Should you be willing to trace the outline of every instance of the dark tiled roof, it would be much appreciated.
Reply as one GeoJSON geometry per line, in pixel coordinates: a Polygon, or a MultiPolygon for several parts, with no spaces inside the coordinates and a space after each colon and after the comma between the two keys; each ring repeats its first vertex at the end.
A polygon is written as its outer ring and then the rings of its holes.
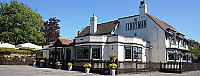
{"type": "Polygon", "coordinates": [[[58,37],[58,38],[53,46],[55,46],[59,47],[73,45],[74,43],[74,39],[70,39],[58,37]]]}
{"type": "Polygon", "coordinates": [[[165,31],[168,32],[167,29],[170,28],[174,30],[178,33],[179,33],[177,30],[167,23],[151,15],[147,13],[146,13],[155,23],[165,31]]]}
{"type": "MultiPolygon", "coordinates": [[[[111,34],[112,30],[116,27],[118,21],[116,20],[114,21],[112,21],[100,24],[97,25],[97,31],[92,35],[98,35],[107,34],[111,34]]],[[[85,36],[91,35],[90,34],[90,26],[87,26],[87,27],[82,30],[84,31],[80,31],[82,32],[78,35],[78,37],[85,36]]]]}

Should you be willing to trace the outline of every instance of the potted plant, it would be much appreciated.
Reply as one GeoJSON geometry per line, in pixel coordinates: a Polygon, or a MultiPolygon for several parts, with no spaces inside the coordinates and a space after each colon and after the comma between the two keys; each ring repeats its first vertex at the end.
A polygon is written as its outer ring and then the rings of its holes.
{"type": "Polygon", "coordinates": [[[116,60],[116,56],[114,52],[113,52],[108,56],[110,57],[110,61],[114,62],[116,60]]]}
{"type": "Polygon", "coordinates": [[[72,65],[73,65],[70,61],[68,64],[68,70],[71,71],[72,69],[72,65]]]}
{"type": "Polygon", "coordinates": [[[85,64],[83,67],[85,67],[85,72],[88,73],[89,73],[91,67],[92,67],[90,63],[85,64]]]}
{"type": "Polygon", "coordinates": [[[113,76],[115,76],[115,72],[116,70],[115,69],[117,68],[117,64],[113,63],[111,64],[109,64],[108,67],[110,70],[110,74],[113,76]]]}
{"type": "Polygon", "coordinates": [[[33,66],[37,65],[36,64],[36,60],[34,58],[33,60],[33,66]]]}
{"type": "Polygon", "coordinates": [[[43,60],[44,59],[40,60],[40,67],[45,67],[42,65],[46,62],[43,60]]]}
{"type": "Polygon", "coordinates": [[[58,60],[56,63],[58,69],[61,69],[61,65],[62,65],[58,60]]]}

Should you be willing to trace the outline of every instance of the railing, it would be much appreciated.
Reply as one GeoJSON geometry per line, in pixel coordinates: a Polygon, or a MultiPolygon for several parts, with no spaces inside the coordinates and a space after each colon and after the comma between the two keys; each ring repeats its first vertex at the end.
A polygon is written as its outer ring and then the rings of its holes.
{"type": "Polygon", "coordinates": [[[200,63],[193,63],[179,62],[175,62],[161,63],[160,61],[160,72],[169,72],[176,73],[180,73],[188,71],[195,71],[200,70],[200,63]]]}
{"type": "Polygon", "coordinates": [[[161,63],[160,61],[160,72],[168,72],[177,73],[181,73],[182,71],[180,70],[182,70],[181,66],[182,68],[181,62],[175,62],[161,63]]]}
{"type": "Polygon", "coordinates": [[[147,63],[136,61],[126,61],[122,62],[119,62],[119,73],[131,73],[146,72],[159,71],[160,69],[160,63],[154,62],[145,62],[147,63]]]}
{"type": "Polygon", "coordinates": [[[7,58],[1,57],[0,60],[0,65],[29,65],[33,63],[33,59],[31,58],[19,58],[17,57],[9,59],[7,58]]]}
{"type": "Polygon", "coordinates": [[[120,61],[116,60],[113,62],[112,62],[109,60],[65,60],[65,64],[64,62],[63,67],[65,69],[67,69],[67,63],[71,62],[73,64],[72,69],[72,70],[77,71],[83,71],[86,69],[82,66],[85,64],[90,63],[92,65],[91,70],[90,72],[94,73],[105,74],[109,74],[110,70],[108,67],[108,65],[112,63],[115,63],[119,66],[116,69],[116,74],[123,73],[131,73],[148,72],[152,72],[156,71],[165,72],[180,73],[188,71],[193,71],[200,70],[200,63],[191,63],[175,62],[162,63],[160,62],[148,62],[132,61],[120,61]]]}
{"type": "MultiPolygon", "coordinates": [[[[110,60],[96,60],[90,59],[92,60],[67,60],[65,61],[65,65],[62,65],[66,67],[67,65],[67,63],[71,62],[73,64],[72,69],[72,70],[79,71],[84,71],[85,69],[83,66],[88,63],[90,63],[92,65],[91,70],[90,72],[102,74],[109,74],[109,72],[108,65],[112,63],[114,63],[119,64],[117,62],[119,61],[115,60],[115,62],[110,62],[110,60]]],[[[116,74],[118,74],[118,71],[116,71],[116,74]]]]}

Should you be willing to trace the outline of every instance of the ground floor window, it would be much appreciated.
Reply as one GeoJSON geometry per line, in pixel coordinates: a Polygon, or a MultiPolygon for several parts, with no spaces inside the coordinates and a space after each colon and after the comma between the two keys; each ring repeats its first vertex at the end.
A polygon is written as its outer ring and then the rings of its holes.
{"type": "Polygon", "coordinates": [[[125,47],[125,59],[131,59],[131,47],[125,47]]]}
{"type": "Polygon", "coordinates": [[[142,57],[141,58],[142,54],[142,48],[140,47],[133,47],[133,52],[134,52],[133,56],[134,54],[134,59],[141,59],[142,57]]]}
{"type": "Polygon", "coordinates": [[[141,60],[142,58],[142,47],[135,47],[137,46],[130,47],[126,46],[124,47],[125,49],[125,59],[132,59],[133,61],[136,60],[141,60]]]}
{"type": "Polygon", "coordinates": [[[89,46],[79,46],[75,49],[77,49],[77,59],[89,59],[89,46]]]}
{"type": "Polygon", "coordinates": [[[138,58],[137,51],[137,47],[133,47],[133,51],[134,55],[133,53],[133,58],[136,59],[138,58]]]}
{"type": "Polygon", "coordinates": [[[190,56],[189,52],[186,52],[182,50],[168,50],[168,55],[167,56],[169,61],[178,61],[176,60],[180,61],[184,60],[185,61],[190,61],[190,56]]]}
{"type": "Polygon", "coordinates": [[[100,46],[92,46],[92,58],[95,59],[100,59],[100,49],[101,51],[100,46]]]}
{"type": "Polygon", "coordinates": [[[175,60],[175,54],[173,53],[169,53],[168,56],[169,60],[175,60]]]}
{"type": "Polygon", "coordinates": [[[142,48],[140,47],[139,46],[137,51],[138,59],[140,59],[141,61],[142,56],[141,58],[142,54],[142,48]]]}

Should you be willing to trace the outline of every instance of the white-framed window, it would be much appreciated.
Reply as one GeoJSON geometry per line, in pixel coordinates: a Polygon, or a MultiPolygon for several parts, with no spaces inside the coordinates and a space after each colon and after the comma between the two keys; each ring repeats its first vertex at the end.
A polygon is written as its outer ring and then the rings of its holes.
{"type": "Polygon", "coordinates": [[[100,59],[101,55],[101,48],[100,47],[102,46],[93,46],[91,47],[92,51],[92,59],[100,59]]]}
{"type": "Polygon", "coordinates": [[[176,55],[175,50],[168,50],[167,54],[168,53],[167,57],[168,55],[168,61],[175,61],[176,56],[175,58],[176,55]]]}
{"type": "Polygon", "coordinates": [[[137,51],[138,59],[141,60],[142,56],[141,58],[142,54],[142,48],[140,47],[139,46],[137,51]]]}
{"type": "Polygon", "coordinates": [[[125,47],[125,59],[132,59],[131,47],[125,47]]]}
{"type": "Polygon", "coordinates": [[[175,58],[175,54],[173,53],[169,53],[168,56],[169,60],[173,60],[174,62],[175,58]]]}
{"type": "Polygon", "coordinates": [[[76,53],[77,57],[75,58],[80,59],[89,59],[89,46],[78,46],[77,48],[76,46],[77,52],[76,53]]]}
{"type": "Polygon", "coordinates": [[[142,47],[139,47],[133,46],[133,59],[136,60],[141,60],[142,58],[142,47]]]}

